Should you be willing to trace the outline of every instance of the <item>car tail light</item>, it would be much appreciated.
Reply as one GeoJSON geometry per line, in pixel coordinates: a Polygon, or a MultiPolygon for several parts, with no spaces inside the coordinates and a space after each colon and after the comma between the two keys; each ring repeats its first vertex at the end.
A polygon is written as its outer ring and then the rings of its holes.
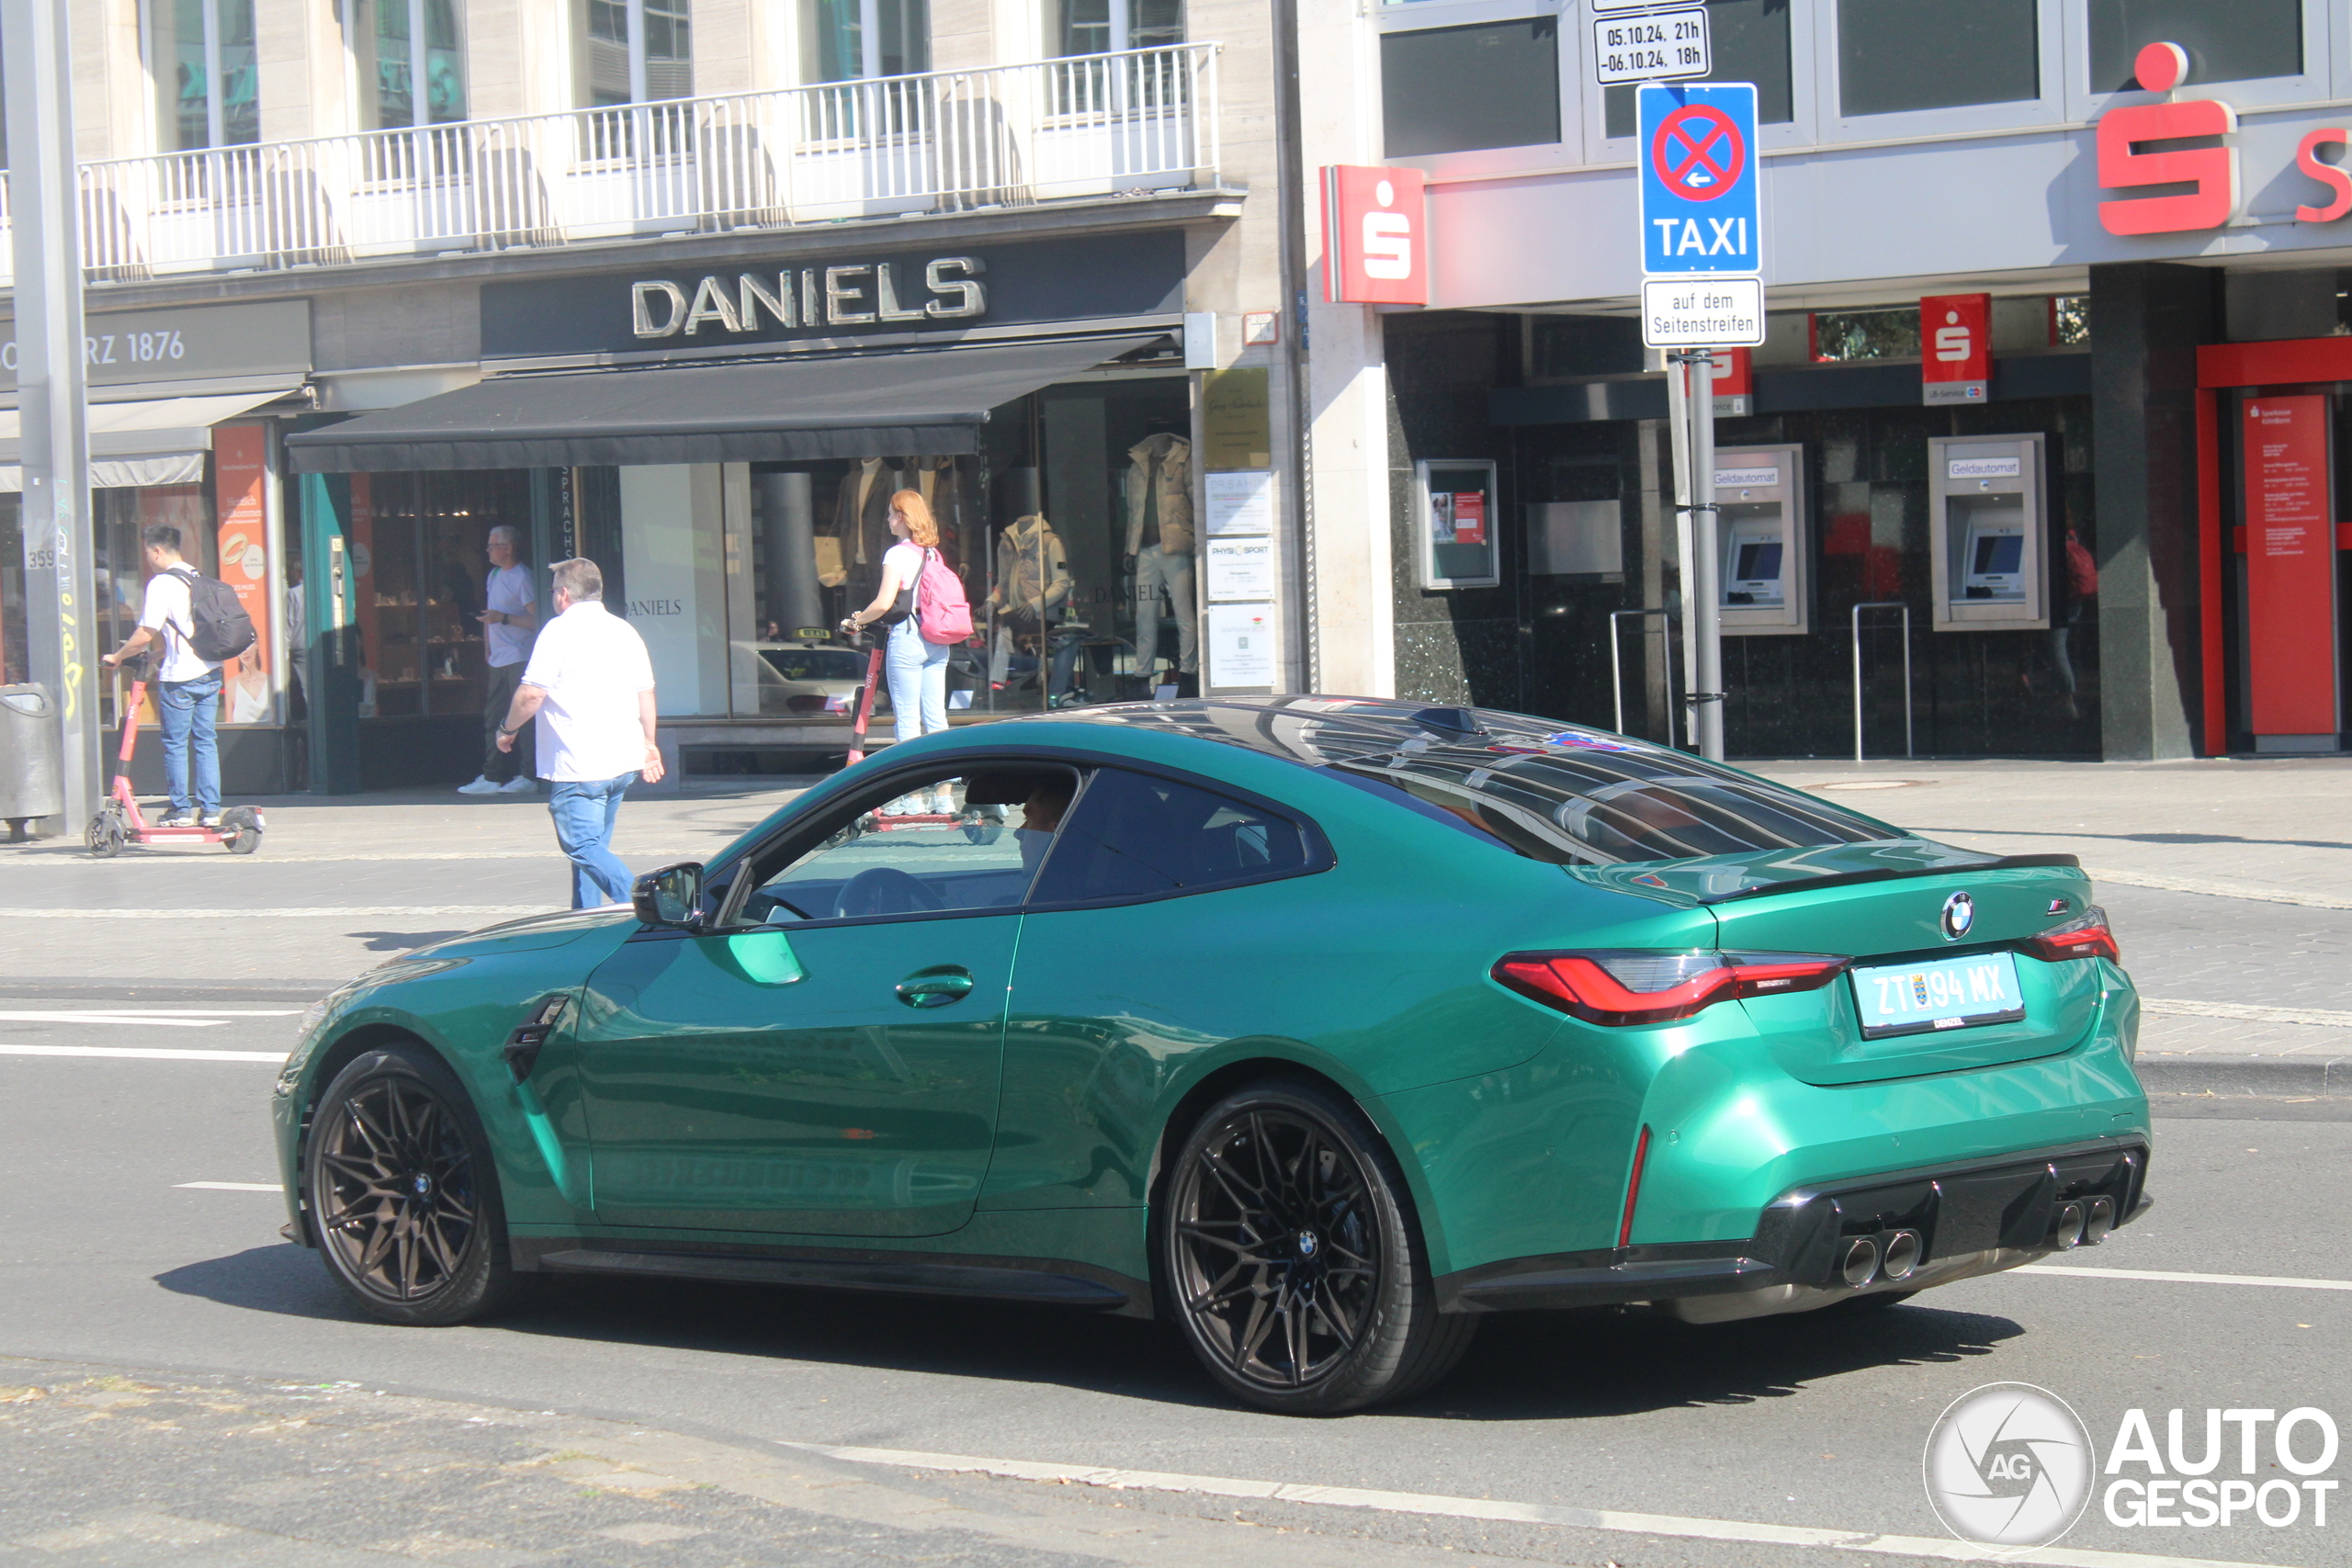
{"type": "Polygon", "coordinates": [[[2046,961],[2056,962],[2077,958],[2100,957],[2120,961],[2120,950],[2104,909],[2091,905],[2082,916],[2039,934],[2024,943],[2025,951],[2046,961]]]}
{"type": "Polygon", "coordinates": [[[1686,1018],[1723,1000],[1818,988],[1828,984],[1852,962],[1845,955],[1713,951],[1600,950],[1579,953],[1529,953],[1506,955],[1491,970],[1495,980],[1524,997],[1590,1022],[1611,1026],[1658,1022],[1686,1018]]]}

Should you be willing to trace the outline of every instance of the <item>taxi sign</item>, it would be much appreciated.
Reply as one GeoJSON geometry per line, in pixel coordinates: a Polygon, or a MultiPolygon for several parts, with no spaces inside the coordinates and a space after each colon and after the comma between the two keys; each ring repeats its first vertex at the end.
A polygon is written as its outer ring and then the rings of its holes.
{"type": "Polygon", "coordinates": [[[1644,275],[1650,276],[1761,274],[1762,242],[1757,152],[1757,90],[1751,84],[1651,84],[1636,88],[1639,130],[1639,181],[1644,275]]]}

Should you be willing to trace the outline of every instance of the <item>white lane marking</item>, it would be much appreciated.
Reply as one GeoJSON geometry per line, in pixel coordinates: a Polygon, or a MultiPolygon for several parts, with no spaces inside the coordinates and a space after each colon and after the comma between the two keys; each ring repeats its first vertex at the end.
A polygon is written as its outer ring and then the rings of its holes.
{"type": "Polygon", "coordinates": [[[2272,1023],[2297,1024],[2352,1029],[2352,1011],[2282,1008],[2251,1004],[2141,998],[2143,1011],[2163,1015],[2197,1016],[2272,1023]]]}
{"type": "Polygon", "coordinates": [[[249,1052],[156,1048],[0,1043],[0,1055],[136,1058],[143,1059],[262,1062],[282,1065],[287,1059],[288,1052],[249,1052]]]}
{"type": "Polygon", "coordinates": [[[209,1181],[192,1181],[174,1185],[178,1189],[186,1189],[229,1191],[283,1193],[283,1186],[277,1183],[256,1183],[209,1181]]]}
{"type": "MultiPolygon", "coordinates": [[[[1346,1507],[1390,1513],[1546,1524],[1574,1529],[1780,1545],[1823,1547],[1951,1561],[1982,1562],[1989,1555],[1984,1547],[1959,1540],[1374,1490],[988,1459],[880,1449],[786,1442],[779,1445],[845,1461],[925,1471],[986,1473],[1008,1478],[1346,1507]]],[[[2061,1568],[2254,1568],[2250,1565],[2207,1559],[2054,1548],[1999,1554],[2002,1562],[2057,1565],[2061,1568]]]]}
{"type": "Polygon", "coordinates": [[[2185,878],[2157,874],[2086,867],[2083,872],[2095,882],[2109,882],[2125,886],[2324,908],[2352,909],[2352,897],[2257,884],[2185,878]]]}
{"type": "Polygon", "coordinates": [[[22,1010],[0,1010],[0,1021],[15,1022],[82,1023],[133,1027],[150,1026],[195,1028],[216,1027],[227,1023],[226,1018],[145,1017],[107,1011],[22,1010]]]}
{"type": "Polygon", "coordinates": [[[442,917],[495,919],[562,912],[562,907],[551,905],[520,906],[372,906],[230,908],[0,908],[0,919],[132,920],[161,921],[191,919],[404,919],[413,917],[442,917]]]}
{"type": "Polygon", "coordinates": [[[2026,1264],[2010,1272],[2086,1278],[2116,1278],[2156,1281],[2308,1289],[2328,1291],[2352,1291],[2352,1280],[2098,1268],[2076,1268],[2026,1264]]]}
{"type": "Polygon", "coordinates": [[[122,1027],[218,1027],[236,1019],[299,1016],[299,1010],[147,1010],[95,1008],[79,1010],[0,1010],[0,1021],[96,1024],[122,1027]]]}

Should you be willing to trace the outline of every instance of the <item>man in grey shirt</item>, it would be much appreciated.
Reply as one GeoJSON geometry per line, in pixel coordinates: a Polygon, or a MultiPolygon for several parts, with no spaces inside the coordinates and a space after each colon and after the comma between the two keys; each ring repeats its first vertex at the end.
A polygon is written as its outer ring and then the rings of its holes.
{"type": "Polygon", "coordinates": [[[482,772],[458,791],[467,794],[522,794],[536,789],[537,780],[531,741],[523,738],[511,751],[498,748],[498,729],[506,717],[532,649],[536,626],[536,591],[530,569],[517,560],[518,529],[503,525],[491,529],[486,550],[492,569],[486,582],[486,609],[478,618],[483,626],[488,671],[484,701],[485,745],[482,772]]]}

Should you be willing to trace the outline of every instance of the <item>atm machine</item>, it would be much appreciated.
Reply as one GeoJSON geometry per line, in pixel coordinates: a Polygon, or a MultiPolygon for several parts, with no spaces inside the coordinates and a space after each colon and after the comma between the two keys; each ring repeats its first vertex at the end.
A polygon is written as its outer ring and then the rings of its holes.
{"type": "Polygon", "coordinates": [[[2037,434],[2009,436],[1930,438],[1930,542],[1933,570],[1934,629],[1938,631],[2041,630],[2049,627],[2048,525],[2044,488],[2044,436],[2037,434]]]}
{"type": "Polygon", "coordinates": [[[1723,635],[1804,635],[1810,630],[1809,562],[1812,555],[1811,523],[1805,504],[1804,446],[1788,445],[1716,450],[1713,477],[1722,560],[1719,574],[1720,619],[1723,635]]]}

